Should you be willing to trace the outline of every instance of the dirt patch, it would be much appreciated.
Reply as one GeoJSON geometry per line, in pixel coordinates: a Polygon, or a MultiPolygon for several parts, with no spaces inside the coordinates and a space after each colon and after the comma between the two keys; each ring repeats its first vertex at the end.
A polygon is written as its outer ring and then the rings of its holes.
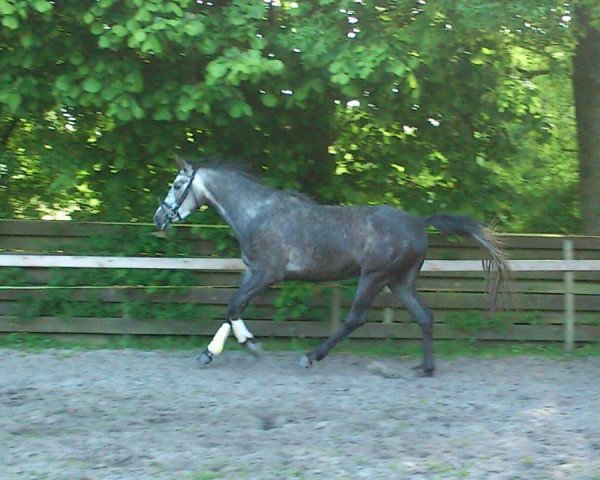
{"type": "Polygon", "coordinates": [[[404,479],[470,478],[477,479],[600,479],[600,357],[563,361],[535,357],[439,360],[435,379],[415,379],[407,362],[334,354],[307,371],[296,366],[297,354],[268,352],[257,362],[244,352],[226,352],[206,368],[195,365],[194,352],[82,351],[51,350],[37,354],[0,349],[0,475],[1,479],[193,479],[404,479]]]}

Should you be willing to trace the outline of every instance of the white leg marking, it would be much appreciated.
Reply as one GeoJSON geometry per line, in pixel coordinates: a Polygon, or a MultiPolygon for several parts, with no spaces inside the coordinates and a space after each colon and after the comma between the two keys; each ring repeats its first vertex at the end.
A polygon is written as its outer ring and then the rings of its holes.
{"type": "Polygon", "coordinates": [[[223,351],[224,345],[230,333],[231,329],[231,325],[227,322],[224,322],[219,328],[212,340],[209,344],[207,348],[210,353],[214,355],[218,355],[223,351]]]}
{"type": "Polygon", "coordinates": [[[239,343],[244,343],[250,338],[254,337],[252,333],[248,330],[243,320],[240,319],[232,321],[233,332],[236,338],[239,343]]]}

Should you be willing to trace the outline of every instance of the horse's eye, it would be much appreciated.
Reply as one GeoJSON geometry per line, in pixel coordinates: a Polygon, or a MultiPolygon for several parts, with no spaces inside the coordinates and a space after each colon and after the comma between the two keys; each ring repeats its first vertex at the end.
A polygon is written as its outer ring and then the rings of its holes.
{"type": "Polygon", "coordinates": [[[174,187],[175,190],[179,190],[181,187],[181,185],[179,184],[175,184],[174,187]]]}

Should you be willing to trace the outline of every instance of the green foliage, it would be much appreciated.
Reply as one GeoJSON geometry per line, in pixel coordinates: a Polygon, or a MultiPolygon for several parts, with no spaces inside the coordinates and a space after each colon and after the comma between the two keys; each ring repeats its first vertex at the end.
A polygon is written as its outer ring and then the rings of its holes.
{"type": "MultiPolygon", "coordinates": [[[[274,319],[280,321],[282,320],[304,318],[305,319],[310,318],[316,313],[311,305],[313,296],[318,287],[312,284],[296,282],[285,282],[281,287],[276,298],[273,303],[277,310],[274,319]]],[[[321,318],[321,320],[326,320],[326,318],[321,318]]]]}
{"type": "Polygon", "coordinates": [[[244,158],[274,186],[303,190],[321,200],[339,203],[391,203],[422,214],[443,210],[476,214],[486,221],[497,219],[504,230],[572,231],[577,221],[575,131],[570,87],[573,28],[562,21],[569,7],[561,2],[436,1],[279,3],[235,1],[221,3],[180,0],[74,2],[67,7],[45,0],[0,0],[0,215],[27,218],[60,213],[78,219],[142,221],[151,217],[155,195],[163,195],[175,171],[170,159],[175,150],[196,154],[216,153],[244,158]]]}
{"type": "Polygon", "coordinates": [[[230,257],[239,257],[240,255],[238,242],[233,233],[230,229],[220,228],[216,225],[213,229],[211,225],[196,225],[191,230],[194,235],[201,240],[210,242],[213,247],[215,256],[230,257]]]}
{"type": "Polygon", "coordinates": [[[450,327],[466,333],[475,334],[483,330],[490,330],[501,331],[505,330],[508,326],[514,324],[511,320],[510,314],[484,314],[474,311],[469,312],[449,313],[444,316],[445,323],[450,327]]]}
{"type": "Polygon", "coordinates": [[[29,280],[24,274],[23,269],[19,268],[3,267],[0,272],[1,285],[19,286],[25,286],[30,284],[29,280]]]}

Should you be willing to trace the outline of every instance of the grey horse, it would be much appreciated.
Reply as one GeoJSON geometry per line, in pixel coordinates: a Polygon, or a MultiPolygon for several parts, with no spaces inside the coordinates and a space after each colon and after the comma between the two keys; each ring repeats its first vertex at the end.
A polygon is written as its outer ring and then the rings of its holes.
{"type": "Polygon", "coordinates": [[[421,375],[431,376],[435,368],[433,349],[433,314],[416,292],[416,282],[425,257],[428,244],[426,228],[432,226],[443,232],[472,238],[489,253],[488,268],[494,272],[496,281],[490,291],[490,305],[495,306],[499,283],[508,275],[508,264],[494,235],[478,222],[468,217],[442,214],[421,218],[389,206],[336,206],[322,205],[299,193],[269,188],[253,177],[237,169],[203,159],[193,162],[177,158],[179,171],[170,190],[153,216],[156,229],[163,231],[173,223],[183,220],[201,206],[208,205],[214,208],[232,229],[239,242],[246,269],[239,288],[229,301],[226,321],[218,330],[213,339],[197,360],[206,365],[222,350],[226,339],[232,330],[238,341],[255,353],[259,346],[241,318],[244,309],[253,297],[275,283],[287,280],[328,281],[358,277],[358,287],[346,320],[338,330],[301,358],[300,365],[307,367],[324,358],[336,344],[367,321],[367,313],[377,294],[387,285],[419,325],[422,333],[423,361],[418,367],[421,375]]]}

